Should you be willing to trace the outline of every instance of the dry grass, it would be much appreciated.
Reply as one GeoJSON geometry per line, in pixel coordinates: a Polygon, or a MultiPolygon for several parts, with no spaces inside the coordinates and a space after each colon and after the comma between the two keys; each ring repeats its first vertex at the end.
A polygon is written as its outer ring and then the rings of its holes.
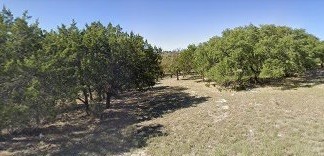
{"type": "Polygon", "coordinates": [[[43,125],[35,129],[27,129],[14,135],[0,136],[0,154],[27,155],[118,155],[126,154],[135,149],[146,146],[148,139],[152,137],[167,135],[164,130],[164,126],[159,124],[150,124],[140,125],[141,122],[161,117],[167,113],[171,113],[179,109],[190,107],[208,100],[205,97],[198,98],[184,92],[185,88],[179,87],[157,86],[145,92],[131,92],[122,94],[120,99],[114,99],[112,103],[112,108],[107,110],[103,109],[104,103],[91,108],[98,110],[105,110],[102,113],[97,113],[93,116],[86,116],[84,110],[79,106],[68,110],[63,114],[57,117],[56,122],[43,125]],[[39,134],[45,135],[40,139],[39,134]]]}
{"type": "Polygon", "coordinates": [[[111,110],[105,110],[101,120],[96,117],[86,117],[84,112],[78,109],[60,116],[57,122],[42,126],[38,131],[45,135],[41,140],[38,135],[23,135],[11,136],[0,140],[0,154],[31,155],[130,155],[264,155],[324,155],[324,83],[312,83],[311,85],[294,85],[299,87],[269,87],[257,88],[238,92],[226,90],[221,91],[214,87],[206,87],[205,83],[192,79],[178,81],[174,79],[163,79],[160,84],[146,92],[135,92],[122,94],[122,99],[114,99],[111,110]]]}
{"type": "Polygon", "coordinates": [[[147,153],[151,155],[324,155],[324,84],[319,84],[311,87],[297,88],[290,90],[279,87],[269,87],[253,89],[248,91],[233,92],[229,91],[218,91],[214,88],[206,88],[203,83],[196,83],[191,80],[186,80],[178,81],[171,79],[163,80],[163,84],[171,86],[175,85],[189,88],[186,92],[190,93],[197,96],[206,96],[211,97],[208,101],[195,107],[182,109],[158,119],[149,121],[146,123],[157,123],[163,125],[169,135],[150,139],[147,148],[147,153]]]}

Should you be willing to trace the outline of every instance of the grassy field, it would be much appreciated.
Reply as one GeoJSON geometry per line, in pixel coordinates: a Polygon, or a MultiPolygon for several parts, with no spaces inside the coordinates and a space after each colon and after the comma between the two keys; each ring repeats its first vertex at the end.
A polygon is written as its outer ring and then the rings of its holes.
{"type": "Polygon", "coordinates": [[[324,155],[324,84],[304,87],[266,87],[237,92],[225,91],[218,91],[213,87],[209,88],[205,87],[203,83],[197,83],[192,80],[183,80],[178,83],[173,79],[168,79],[163,81],[163,85],[173,86],[178,85],[189,89],[184,91],[196,97],[209,97],[208,101],[199,104],[195,107],[186,108],[166,115],[162,117],[142,124],[160,124],[164,126],[166,135],[150,139],[146,150],[148,154],[153,155],[324,155]]]}
{"type": "Polygon", "coordinates": [[[84,112],[77,107],[59,117],[57,122],[48,124],[32,130],[34,133],[24,133],[11,136],[1,136],[0,141],[0,155],[32,155],[36,154],[41,155],[49,154],[54,155],[324,155],[324,88],[323,77],[315,80],[299,81],[288,81],[283,85],[277,86],[275,85],[249,89],[242,91],[221,90],[216,87],[208,87],[198,79],[185,79],[179,80],[167,78],[160,81],[158,85],[146,92],[134,92],[122,94],[121,99],[114,99],[112,109],[104,110],[103,114],[100,119],[96,117],[86,117],[84,112]],[[44,137],[40,138],[38,133],[42,133],[44,137]]]}

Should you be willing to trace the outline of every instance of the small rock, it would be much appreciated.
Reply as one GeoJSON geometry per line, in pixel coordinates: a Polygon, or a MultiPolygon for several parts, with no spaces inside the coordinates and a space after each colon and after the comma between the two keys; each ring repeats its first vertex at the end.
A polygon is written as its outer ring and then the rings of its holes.
{"type": "Polygon", "coordinates": [[[41,139],[45,136],[41,133],[39,135],[40,140],[41,139]]]}
{"type": "Polygon", "coordinates": [[[256,106],[262,106],[262,104],[258,103],[253,104],[256,106]]]}
{"type": "Polygon", "coordinates": [[[222,109],[227,110],[229,109],[229,106],[225,105],[226,106],[222,106],[222,109]]]}
{"type": "Polygon", "coordinates": [[[254,132],[251,128],[249,131],[249,136],[252,137],[254,136],[254,132]]]}
{"type": "Polygon", "coordinates": [[[145,132],[143,131],[137,134],[137,135],[141,136],[145,135],[145,132]]]}
{"type": "Polygon", "coordinates": [[[215,102],[222,103],[226,103],[228,101],[224,99],[221,99],[215,102]]]}

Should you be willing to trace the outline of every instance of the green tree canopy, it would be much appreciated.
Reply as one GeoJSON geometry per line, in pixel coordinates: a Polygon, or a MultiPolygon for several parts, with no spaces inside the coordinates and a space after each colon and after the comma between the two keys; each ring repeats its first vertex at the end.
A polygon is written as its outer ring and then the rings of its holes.
{"type": "Polygon", "coordinates": [[[83,29],[79,29],[74,20],[69,26],[61,25],[57,29],[47,32],[38,27],[38,22],[32,23],[28,22],[31,17],[26,12],[20,17],[14,18],[10,11],[4,8],[0,15],[0,89],[0,94],[2,98],[0,102],[0,128],[7,127],[21,127],[39,123],[51,117],[55,117],[56,109],[62,104],[73,102],[77,99],[81,100],[85,105],[87,113],[90,113],[89,100],[93,100],[93,94],[96,94],[99,99],[106,98],[106,107],[109,108],[111,97],[116,95],[122,91],[134,89],[143,89],[154,85],[157,77],[161,74],[160,64],[161,58],[160,54],[161,49],[151,45],[141,36],[137,34],[124,32],[119,25],[115,26],[111,24],[105,26],[99,22],[94,22],[88,25],[83,29]]]}
{"type": "MultiPolygon", "coordinates": [[[[302,29],[294,29],[284,26],[266,25],[262,25],[258,27],[253,25],[243,26],[232,29],[227,29],[223,32],[221,37],[213,37],[207,42],[201,44],[193,51],[194,69],[203,76],[207,74],[208,78],[217,82],[223,85],[228,85],[232,84],[236,86],[243,86],[252,83],[257,83],[264,79],[281,78],[289,76],[302,74],[307,70],[316,67],[317,62],[323,65],[323,49],[319,39],[302,29]]],[[[180,56],[186,56],[190,48],[187,48],[180,53],[180,56]]],[[[190,66],[191,65],[190,61],[186,65],[190,66]]],[[[184,67],[183,69],[189,69],[189,67],[184,67]]]]}

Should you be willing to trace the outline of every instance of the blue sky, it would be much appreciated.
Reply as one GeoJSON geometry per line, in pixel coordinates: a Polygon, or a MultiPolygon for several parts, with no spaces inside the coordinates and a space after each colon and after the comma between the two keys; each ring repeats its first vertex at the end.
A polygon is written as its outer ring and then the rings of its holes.
{"type": "Polygon", "coordinates": [[[256,25],[263,24],[268,24],[285,25],[296,28],[304,28],[308,32],[324,40],[324,1],[320,0],[223,0],[138,0],[39,0],[0,0],[0,6],[4,5],[12,11],[15,16],[20,16],[24,10],[28,10],[33,19],[39,19],[40,25],[43,29],[54,29],[61,24],[70,24],[73,18],[75,19],[79,27],[83,27],[85,23],[89,23],[100,20],[105,25],[111,22],[115,25],[120,24],[122,28],[127,31],[133,31],[143,36],[151,43],[166,50],[170,50],[180,48],[184,48],[189,44],[207,41],[210,37],[221,34],[224,29],[247,25],[251,23],[256,25]]]}

